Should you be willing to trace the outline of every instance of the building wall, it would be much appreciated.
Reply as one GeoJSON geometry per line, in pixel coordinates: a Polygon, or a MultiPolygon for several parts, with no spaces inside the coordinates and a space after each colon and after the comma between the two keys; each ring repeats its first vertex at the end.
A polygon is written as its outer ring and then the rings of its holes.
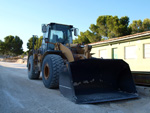
{"type": "Polygon", "coordinates": [[[118,54],[114,56],[116,57],[115,58],[117,57],[118,59],[122,59],[128,63],[129,64],[132,71],[150,71],[150,57],[149,57],[150,53],[148,52],[150,52],[150,48],[146,49],[148,50],[147,56],[148,55],[149,58],[145,58],[144,57],[144,44],[150,44],[150,38],[148,39],[138,40],[134,41],[130,41],[123,43],[119,43],[119,42],[116,44],[109,44],[105,46],[95,47],[93,45],[92,51],[91,49],[91,53],[96,53],[92,56],[100,59],[101,55],[105,54],[103,58],[106,59],[111,59],[114,57],[112,56],[113,48],[114,48],[117,48],[117,52],[116,51],[116,49],[115,49],[115,53],[116,53],[118,54]],[[127,48],[127,50],[128,55],[125,51],[127,48]],[[126,54],[127,56],[127,57],[126,59],[126,54]],[[131,46],[133,47],[130,47],[131,46]]]}

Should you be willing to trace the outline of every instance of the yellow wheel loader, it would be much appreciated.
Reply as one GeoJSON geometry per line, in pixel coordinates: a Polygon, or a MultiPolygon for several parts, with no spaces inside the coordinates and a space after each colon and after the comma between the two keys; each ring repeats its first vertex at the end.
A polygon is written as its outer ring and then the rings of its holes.
{"type": "Polygon", "coordinates": [[[28,69],[28,75],[29,79],[38,79],[41,71],[42,73],[42,80],[46,88],[58,88],[59,86],[60,91],[64,97],[66,97],[72,101],[76,103],[93,103],[110,101],[126,99],[137,98],[138,96],[133,80],[131,72],[128,64],[122,60],[100,59],[92,58],[90,52],[92,47],[89,45],[76,44],[72,44],[72,40],[73,35],[77,36],[79,30],[71,25],[66,25],[54,23],[46,24],[42,25],[43,38],[41,47],[37,51],[33,46],[33,50],[29,52],[27,65],[28,69]]]}

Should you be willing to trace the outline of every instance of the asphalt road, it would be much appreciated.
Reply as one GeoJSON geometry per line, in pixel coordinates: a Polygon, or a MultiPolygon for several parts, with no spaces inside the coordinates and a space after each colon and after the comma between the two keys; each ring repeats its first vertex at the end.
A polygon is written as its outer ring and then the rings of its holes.
{"type": "Polygon", "coordinates": [[[150,109],[150,98],[149,96],[145,96],[141,94],[139,99],[126,100],[114,102],[101,103],[97,104],[76,104],[70,101],[64,97],[60,94],[59,90],[54,90],[45,88],[42,82],[42,79],[36,80],[29,80],[27,74],[27,69],[25,64],[21,64],[4,62],[0,62],[0,113],[149,113],[150,109]]]}

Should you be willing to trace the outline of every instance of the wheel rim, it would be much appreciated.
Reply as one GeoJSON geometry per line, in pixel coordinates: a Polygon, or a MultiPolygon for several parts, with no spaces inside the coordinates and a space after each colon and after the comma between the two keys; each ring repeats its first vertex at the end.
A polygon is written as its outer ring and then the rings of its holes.
{"type": "Polygon", "coordinates": [[[31,65],[29,62],[28,71],[30,71],[31,65]]]}
{"type": "Polygon", "coordinates": [[[48,64],[45,64],[44,69],[44,78],[47,79],[49,78],[49,74],[50,72],[48,64]]]}

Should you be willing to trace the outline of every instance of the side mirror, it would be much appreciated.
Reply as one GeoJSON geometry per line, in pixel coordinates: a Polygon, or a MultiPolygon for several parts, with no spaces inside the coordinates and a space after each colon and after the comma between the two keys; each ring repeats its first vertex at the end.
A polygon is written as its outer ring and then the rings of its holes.
{"type": "Polygon", "coordinates": [[[44,24],[42,24],[42,32],[45,33],[47,32],[47,26],[44,24]]]}
{"type": "Polygon", "coordinates": [[[77,36],[79,35],[79,29],[78,28],[74,28],[74,35],[77,36]]]}
{"type": "Polygon", "coordinates": [[[49,42],[47,37],[46,39],[45,37],[45,43],[48,43],[49,42]]]}

